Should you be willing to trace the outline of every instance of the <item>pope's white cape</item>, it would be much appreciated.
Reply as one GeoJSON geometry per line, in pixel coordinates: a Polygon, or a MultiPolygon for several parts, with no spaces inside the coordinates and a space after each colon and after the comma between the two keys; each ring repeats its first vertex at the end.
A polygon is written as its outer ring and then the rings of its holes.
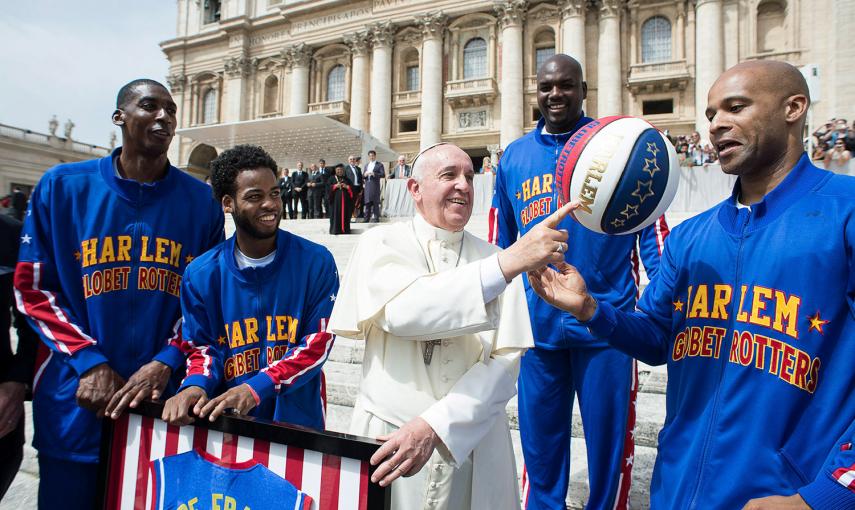
{"type": "MultiPolygon", "coordinates": [[[[403,222],[374,228],[363,234],[350,260],[328,327],[338,335],[367,341],[358,407],[397,427],[420,415],[432,426],[447,448],[451,465],[460,465],[472,452],[473,466],[472,508],[518,508],[518,497],[513,452],[505,410],[506,403],[516,392],[515,386],[520,354],[534,344],[521,277],[515,278],[500,297],[485,305],[481,289],[479,261],[499,251],[496,247],[464,231],[460,266],[432,274],[411,222],[403,222]],[[422,340],[452,339],[464,346],[460,352],[472,354],[465,372],[444,395],[437,395],[422,356],[422,340]]],[[[434,228],[441,235],[452,234],[434,228]]],[[[417,216],[416,223],[427,224],[417,216]]]]}

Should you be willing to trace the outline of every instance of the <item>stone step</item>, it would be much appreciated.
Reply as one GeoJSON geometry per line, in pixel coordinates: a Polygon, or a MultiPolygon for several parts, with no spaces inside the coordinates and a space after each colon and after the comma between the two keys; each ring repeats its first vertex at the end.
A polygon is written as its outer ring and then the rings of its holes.
{"type": "MultiPolygon", "coordinates": [[[[361,364],[328,361],[324,368],[327,384],[327,397],[328,403],[347,407],[353,407],[359,388],[359,381],[361,377],[361,364]]],[[[639,392],[636,409],[636,444],[653,448],[657,447],[657,438],[665,417],[665,395],[660,393],[639,392]]],[[[573,437],[584,438],[578,402],[574,403],[572,431],[573,437]]],[[[508,404],[507,411],[511,428],[515,430],[519,428],[517,400],[515,396],[508,404]]]]}
{"type": "MultiPolygon", "coordinates": [[[[645,510],[649,508],[649,484],[656,453],[656,449],[636,444],[633,462],[633,470],[632,483],[630,491],[630,509],[645,510]]],[[[569,483],[568,494],[566,502],[569,509],[582,509],[589,496],[586,450],[584,439],[574,437],[571,441],[571,469],[569,483]]],[[[353,408],[335,404],[328,404],[327,413],[327,429],[341,432],[347,432],[353,408]]],[[[514,446],[518,479],[520,484],[523,468],[523,458],[518,430],[511,430],[511,435],[514,446]]]]}

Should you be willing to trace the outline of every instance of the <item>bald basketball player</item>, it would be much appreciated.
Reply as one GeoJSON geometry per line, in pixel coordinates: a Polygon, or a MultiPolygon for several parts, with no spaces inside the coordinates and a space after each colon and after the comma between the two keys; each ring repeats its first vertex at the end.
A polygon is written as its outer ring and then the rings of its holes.
{"type": "Polygon", "coordinates": [[[706,114],[710,122],[710,138],[718,151],[723,172],[739,176],[730,199],[676,227],[667,241],[659,271],[644,294],[636,312],[628,313],[591,297],[580,274],[568,264],[528,273],[532,286],[545,300],[577,316],[598,338],[649,364],[668,364],[667,412],[651,486],[651,508],[841,509],[855,507],[855,397],[855,369],[855,201],[855,178],[831,173],[813,166],[800,141],[810,100],[805,80],[796,68],[781,62],[759,61],[740,64],[726,71],[710,89],[706,114]]]}

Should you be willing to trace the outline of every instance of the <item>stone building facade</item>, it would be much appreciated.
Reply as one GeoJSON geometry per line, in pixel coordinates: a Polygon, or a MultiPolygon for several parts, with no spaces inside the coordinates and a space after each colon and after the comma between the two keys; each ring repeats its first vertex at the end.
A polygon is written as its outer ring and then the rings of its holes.
{"type": "MultiPolygon", "coordinates": [[[[414,0],[177,0],[177,37],[160,44],[170,63],[169,85],[180,107],[180,128],[316,112],[371,134],[397,152],[412,155],[424,146],[442,140],[460,145],[477,161],[532,129],[538,118],[535,75],[538,63],[556,52],[568,53],[582,62],[589,91],[585,109],[593,117],[617,114],[639,115],[674,134],[705,133],[708,125],[703,115],[708,87],[725,68],[749,59],[778,59],[811,69],[815,98],[812,116],[817,123],[833,116],[851,118],[855,113],[855,45],[840,43],[855,25],[855,2],[842,0],[414,0]]],[[[171,160],[199,174],[219,149],[186,138],[173,143],[171,160]]]]}

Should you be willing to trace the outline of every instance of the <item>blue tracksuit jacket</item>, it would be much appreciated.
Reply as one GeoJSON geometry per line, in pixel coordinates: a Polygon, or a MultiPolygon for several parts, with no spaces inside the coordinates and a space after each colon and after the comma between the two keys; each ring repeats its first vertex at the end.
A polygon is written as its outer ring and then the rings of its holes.
{"type": "MultiPolygon", "coordinates": [[[[561,135],[543,134],[544,120],[540,120],[536,128],[524,136],[509,144],[497,168],[493,205],[490,213],[489,240],[505,249],[543,219],[556,210],[555,202],[557,194],[553,182],[558,156],[572,133],[593,119],[582,116],[572,131],[561,135]]],[[[637,293],[638,247],[648,275],[652,278],[656,273],[664,240],[669,231],[663,218],[635,235],[611,236],[590,231],[568,216],[558,227],[569,231],[569,248],[565,255],[567,262],[577,267],[586,280],[590,292],[599,300],[607,301],[622,310],[630,311],[635,307],[637,293]]],[[[573,347],[605,347],[607,343],[594,337],[571,315],[547,304],[536,295],[524,278],[531,321],[537,348],[562,349],[573,347]]]]}
{"type": "Polygon", "coordinates": [[[667,413],[661,434],[651,490],[651,508],[739,509],[751,498],[799,493],[814,510],[855,508],[855,451],[851,448],[855,431],[855,259],[855,179],[815,168],[805,154],[787,177],[760,202],[748,209],[736,207],[736,189],[730,199],[676,227],[667,241],[660,268],[639,302],[637,312],[620,311],[603,300],[588,325],[597,337],[648,364],[668,364],[667,413]]]}
{"type": "Polygon", "coordinates": [[[145,184],[116,177],[113,160],[122,152],[118,147],[112,155],[101,159],[55,166],[43,176],[33,192],[22,233],[20,255],[15,277],[17,304],[51,351],[51,355],[37,370],[33,408],[35,425],[34,445],[41,455],[82,462],[97,462],[101,426],[94,414],[77,406],[75,396],[79,376],[98,364],[106,363],[125,379],[154,358],[176,369],[182,366],[179,292],[184,268],[193,259],[222,240],[224,216],[207,185],[172,166],[161,181],[145,184]]]}
{"type": "Polygon", "coordinates": [[[219,391],[221,383],[227,389],[247,382],[261,401],[251,415],[320,429],[324,428],[324,404],[322,368],[333,345],[334,336],[325,329],[340,285],[334,259],[326,248],[283,230],[278,230],[275,260],[263,267],[238,269],[235,259],[235,235],[194,261],[186,270],[181,298],[184,317],[183,335],[194,347],[188,359],[187,377],[181,386],[199,385],[212,397],[219,391]]]}

